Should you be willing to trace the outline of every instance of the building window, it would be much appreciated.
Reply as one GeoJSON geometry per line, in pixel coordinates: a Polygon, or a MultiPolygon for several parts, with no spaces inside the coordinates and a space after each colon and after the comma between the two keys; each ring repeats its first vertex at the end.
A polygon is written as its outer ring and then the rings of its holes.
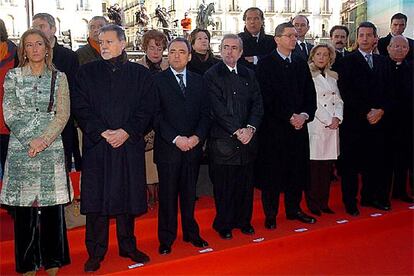
{"type": "Polygon", "coordinates": [[[291,10],[291,0],[285,0],[285,6],[284,8],[285,12],[291,12],[292,8],[291,10]]]}
{"type": "Polygon", "coordinates": [[[56,5],[57,9],[63,9],[63,3],[62,2],[64,1],[60,0],[56,0],[56,5]]]}
{"type": "Polygon", "coordinates": [[[321,3],[321,10],[324,12],[329,12],[329,0],[322,0],[321,3]]]}
{"type": "Polygon", "coordinates": [[[303,0],[302,7],[303,11],[302,9],[303,12],[308,12],[309,10],[308,4],[308,0],[303,0]]]}
{"type": "Polygon", "coordinates": [[[275,10],[274,4],[274,0],[268,0],[268,4],[267,11],[272,12],[276,11],[275,10]]]}

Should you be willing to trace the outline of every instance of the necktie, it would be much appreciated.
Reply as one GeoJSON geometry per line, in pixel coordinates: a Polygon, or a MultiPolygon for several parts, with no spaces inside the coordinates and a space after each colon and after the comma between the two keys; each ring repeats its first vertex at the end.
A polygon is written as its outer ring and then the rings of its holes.
{"type": "Polygon", "coordinates": [[[290,60],[288,57],[284,59],[285,67],[287,68],[290,64],[290,60]]]}
{"type": "Polygon", "coordinates": [[[300,44],[302,49],[302,52],[307,56],[308,56],[305,42],[301,42],[300,44]]]}
{"type": "Polygon", "coordinates": [[[365,57],[370,68],[371,68],[372,70],[373,66],[372,54],[366,54],[365,57]]]}
{"type": "Polygon", "coordinates": [[[232,68],[231,73],[236,74],[237,74],[235,69],[233,69],[232,68]]]}
{"type": "Polygon", "coordinates": [[[182,92],[185,97],[185,85],[183,79],[183,74],[176,74],[176,75],[179,79],[179,85],[182,92]]]}

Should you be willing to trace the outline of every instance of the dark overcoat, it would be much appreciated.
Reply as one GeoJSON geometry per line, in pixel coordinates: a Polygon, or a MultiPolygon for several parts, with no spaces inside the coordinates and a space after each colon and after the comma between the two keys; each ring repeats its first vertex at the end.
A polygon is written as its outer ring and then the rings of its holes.
{"type": "Polygon", "coordinates": [[[203,79],[200,75],[187,70],[185,96],[184,96],[174,75],[170,68],[153,76],[155,80],[158,90],[158,96],[157,113],[154,124],[155,135],[154,148],[154,161],[156,164],[165,163],[178,163],[182,162],[182,158],[186,158],[187,162],[194,163],[199,163],[202,155],[202,146],[208,134],[210,124],[209,113],[209,103],[206,90],[203,86],[203,79]],[[200,141],[196,147],[186,152],[182,152],[172,141],[179,135],[189,137],[196,134],[199,137],[200,141]]]}
{"type": "Polygon", "coordinates": [[[256,70],[256,66],[252,63],[246,61],[244,57],[255,56],[259,59],[271,53],[276,47],[276,43],[273,36],[265,34],[263,27],[259,34],[259,38],[253,36],[248,32],[246,28],[244,28],[244,32],[239,33],[238,36],[242,39],[243,43],[243,53],[241,57],[238,62],[243,65],[248,67],[249,69],[256,70]]]}
{"type": "Polygon", "coordinates": [[[338,75],[339,73],[338,85],[342,98],[344,102],[343,121],[340,128],[340,135],[341,159],[344,161],[343,166],[355,166],[360,168],[365,167],[375,161],[383,160],[383,156],[385,143],[385,124],[389,117],[392,104],[389,97],[389,76],[385,57],[373,53],[373,69],[370,68],[364,56],[357,50],[338,61],[338,75]],[[376,125],[370,125],[366,117],[372,108],[377,109],[383,109],[385,113],[382,119],[376,125]]]}
{"type": "Polygon", "coordinates": [[[73,112],[83,132],[83,165],[81,181],[81,213],[99,213],[103,215],[130,214],[140,214],[147,211],[145,171],[144,166],[144,143],[143,136],[153,114],[156,93],[150,72],[141,65],[127,61],[123,60],[115,63],[103,60],[96,61],[82,65],[78,73],[76,89],[71,97],[73,112]],[[106,130],[123,128],[130,136],[123,145],[118,148],[113,148],[100,134],[106,130]]]}
{"type": "Polygon", "coordinates": [[[217,164],[232,165],[244,165],[253,162],[256,157],[258,148],[258,144],[256,135],[254,135],[251,141],[246,145],[242,144],[233,133],[239,129],[247,127],[248,124],[259,130],[263,114],[263,102],[259,87],[253,71],[242,65],[237,65],[237,74],[231,73],[226,65],[221,61],[208,70],[204,76],[208,90],[211,104],[212,126],[208,143],[209,157],[212,162],[217,164]]]}
{"type": "Polygon", "coordinates": [[[269,174],[274,175],[280,183],[285,185],[292,181],[298,182],[294,185],[304,185],[308,181],[309,143],[308,131],[306,122],[300,130],[295,130],[290,123],[290,119],[294,112],[297,114],[304,112],[310,116],[307,122],[312,121],[317,107],[316,102],[316,93],[312,77],[307,64],[302,58],[292,55],[292,62],[288,65],[276,51],[259,61],[256,75],[259,82],[264,104],[264,116],[262,126],[259,132],[259,172],[257,175],[258,181],[269,181],[269,174]],[[271,167],[272,171],[267,170],[271,167]],[[262,167],[265,171],[261,172],[262,167]]]}

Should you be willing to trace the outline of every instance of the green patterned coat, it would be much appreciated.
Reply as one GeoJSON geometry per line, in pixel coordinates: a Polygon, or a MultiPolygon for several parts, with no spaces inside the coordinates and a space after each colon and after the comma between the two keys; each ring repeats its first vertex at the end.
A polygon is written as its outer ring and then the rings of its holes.
{"type": "Polygon", "coordinates": [[[63,144],[60,135],[69,117],[70,108],[68,84],[64,73],[58,72],[56,81],[54,97],[54,104],[51,112],[47,112],[50,98],[51,81],[52,73],[47,69],[39,76],[33,75],[29,66],[10,70],[6,76],[4,87],[5,92],[3,106],[5,120],[11,131],[2,190],[0,196],[0,203],[12,206],[50,206],[69,202],[70,196],[68,189],[68,179],[65,168],[63,144]],[[49,147],[32,158],[28,157],[29,144],[31,140],[40,136],[45,139],[49,147]]]}

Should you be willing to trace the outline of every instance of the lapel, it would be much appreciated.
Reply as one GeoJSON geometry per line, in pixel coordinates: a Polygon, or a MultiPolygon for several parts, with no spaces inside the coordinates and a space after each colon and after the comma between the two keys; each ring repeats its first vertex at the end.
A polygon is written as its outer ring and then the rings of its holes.
{"type": "MultiPolygon", "coordinates": [[[[181,90],[177,80],[174,74],[171,69],[172,68],[168,68],[168,69],[164,71],[167,78],[169,82],[169,84],[170,82],[175,93],[179,95],[180,97],[184,98],[184,96],[181,90]]],[[[188,84],[188,69],[187,71],[187,86],[188,84]]],[[[187,93],[187,90],[186,91],[187,93]]]]}

